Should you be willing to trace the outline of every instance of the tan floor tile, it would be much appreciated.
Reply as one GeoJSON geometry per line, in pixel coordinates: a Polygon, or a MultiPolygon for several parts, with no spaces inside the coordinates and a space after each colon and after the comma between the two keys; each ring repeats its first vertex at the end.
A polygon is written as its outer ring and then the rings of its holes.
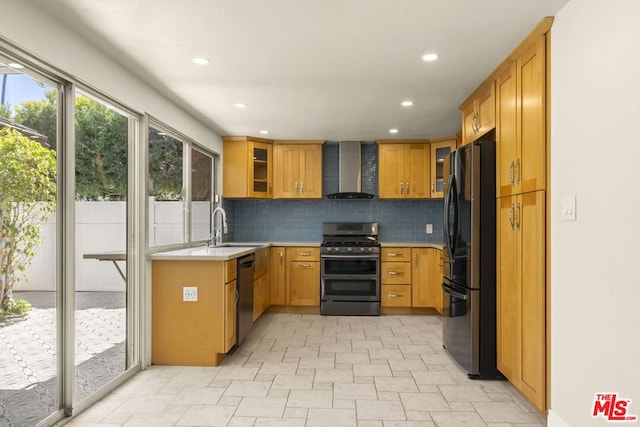
{"type": "Polygon", "coordinates": [[[400,393],[401,400],[406,410],[425,411],[451,411],[450,407],[444,398],[440,393],[400,393]]]}
{"type": "Polygon", "coordinates": [[[500,402],[474,402],[473,404],[480,416],[487,422],[528,423],[534,422],[533,418],[516,403],[500,402]]]}
{"type": "Polygon", "coordinates": [[[387,401],[365,400],[356,400],[357,416],[358,420],[406,420],[406,417],[402,403],[399,401],[387,401]]]}
{"type": "Polygon", "coordinates": [[[236,410],[236,408],[231,406],[199,405],[192,405],[189,409],[179,420],[176,425],[179,426],[226,426],[236,410]]]}
{"type": "Polygon", "coordinates": [[[486,427],[486,424],[478,414],[474,412],[431,412],[431,415],[437,426],[454,426],[463,425],[466,427],[486,427]]]}
{"type": "Polygon", "coordinates": [[[232,381],[228,388],[224,391],[224,396],[239,396],[243,397],[246,396],[263,397],[267,396],[267,394],[271,386],[271,382],[261,381],[232,381]]]}
{"type": "Polygon", "coordinates": [[[384,377],[375,377],[375,385],[378,392],[384,391],[399,392],[419,392],[413,378],[384,377]]]}
{"type": "Polygon", "coordinates": [[[272,386],[273,389],[286,389],[290,390],[297,389],[305,389],[310,390],[312,388],[314,377],[309,375],[299,375],[277,374],[274,379],[272,386]]]}
{"type": "Polygon", "coordinates": [[[332,391],[314,390],[291,390],[286,406],[294,408],[331,408],[332,406],[333,395],[332,391]]]}
{"type": "Polygon", "coordinates": [[[333,388],[334,394],[334,399],[341,399],[345,400],[352,399],[376,399],[377,397],[376,389],[374,384],[366,384],[344,383],[336,383],[333,388]]]}
{"type": "Polygon", "coordinates": [[[482,402],[488,402],[490,400],[486,393],[479,387],[468,385],[438,385],[441,391],[447,401],[459,401],[482,402]]]}
{"type": "Polygon", "coordinates": [[[329,426],[334,427],[352,427],[356,426],[356,409],[321,409],[313,408],[309,410],[306,427],[325,427],[329,426]]]}
{"type": "Polygon", "coordinates": [[[260,369],[256,368],[247,368],[239,366],[226,366],[221,368],[215,379],[216,381],[221,380],[253,380],[260,369]]]}
{"type": "Polygon", "coordinates": [[[298,363],[293,363],[271,362],[263,362],[258,374],[294,374],[298,368],[298,363]]]}
{"type": "Polygon", "coordinates": [[[349,369],[328,369],[318,368],[316,372],[314,381],[318,383],[352,383],[354,375],[353,370],[349,369]]]}
{"type": "Polygon", "coordinates": [[[371,364],[369,365],[354,365],[353,370],[354,376],[359,377],[381,377],[386,376],[391,377],[392,375],[391,370],[388,364],[378,365],[371,364]]]}
{"type": "Polygon", "coordinates": [[[254,397],[244,397],[242,401],[235,412],[235,416],[271,417],[282,417],[287,400],[286,398],[254,397]]]}
{"type": "Polygon", "coordinates": [[[176,404],[192,405],[196,404],[215,405],[223,393],[223,389],[220,389],[208,387],[184,387],[182,391],[175,396],[171,403],[176,404]]]}
{"type": "Polygon", "coordinates": [[[398,370],[407,371],[427,371],[427,367],[421,359],[403,360],[389,359],[389,365],[393,371],[400,371],[398,370]]]}

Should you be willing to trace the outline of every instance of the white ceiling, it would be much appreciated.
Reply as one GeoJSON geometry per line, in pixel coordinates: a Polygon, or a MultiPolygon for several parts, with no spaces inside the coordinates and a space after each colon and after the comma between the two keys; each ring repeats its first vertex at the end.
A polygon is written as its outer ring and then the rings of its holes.
{"type": "Polygon", "coordinates": [[[370,140],[388,138],[423,138],[453,135],[460,129],[459,105],[473,90],[537,24],[543,17],[554,15],[569,0],[168,0],[34,0],[54,16],[67,23],[99,48],[200,118],[221,135],[260,135],[258,130],[269,129],[268,138],[281,139],[370,140]],[[432,63],[423,62],[420,57],[427,52],[438,52],[441,59],[432,63]],[[195,66],[190,60],[197,55],[212,59],[208,66],[195,66]],[[416,103],[408,109],[399,104],[407,98],[416,103]],[[236,109],[234,103],[247,103],[246,109],[236,109]],[[396,135],[388,134],[390,127],[400,130],[396,135]]]}

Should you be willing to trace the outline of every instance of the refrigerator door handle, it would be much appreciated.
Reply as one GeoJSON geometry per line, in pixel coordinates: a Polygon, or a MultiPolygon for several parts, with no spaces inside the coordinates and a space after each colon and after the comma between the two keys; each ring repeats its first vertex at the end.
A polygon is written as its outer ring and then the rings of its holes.
{"type": "Polygon", "coordinates": [[[468,296],[459,292],[455,291],[452,287],[449,286],[444,283],[441,284],[443,291],[457,298],[464,300],[468,300],[468,296]]]}
{"type": "Polygon", "coordinates": [[[450,260],[453,260],[453,242],[451,241],[451,237],[449,227],[449,204],[453,187],[454,175],[450,174],[447,186],[447,192],[445,196],[444,205],[444,228],[446,239],[446,246],[448,255],[450,260]]]}

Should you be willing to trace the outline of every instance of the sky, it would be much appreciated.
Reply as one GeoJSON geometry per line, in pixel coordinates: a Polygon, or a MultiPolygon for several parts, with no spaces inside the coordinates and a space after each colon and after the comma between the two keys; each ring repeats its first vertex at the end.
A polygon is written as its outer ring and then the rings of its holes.
{"type": "Polygon", "coordinates": [[[14,108],[26,101],[43,100],[46,92],[53,89],[49,86],[38,82],[29,76],[24,74],[15,74],[0,74],[0,103],[4,105],[8,105],[14,108]]]}

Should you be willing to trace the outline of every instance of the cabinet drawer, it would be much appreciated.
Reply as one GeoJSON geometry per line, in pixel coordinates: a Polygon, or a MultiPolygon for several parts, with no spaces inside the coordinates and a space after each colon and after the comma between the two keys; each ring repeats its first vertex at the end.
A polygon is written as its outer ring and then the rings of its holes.
{"type": "Polygon", "coordinates": [[[399,262],[403,261],[410,262],[411,258],[411,248],[381,248],[381,261],[390,261],[399,262]]]}
{"type": "Polygon", "coordinates": [[[289,256],[289,260],[294,261],[320,261],[320,247],[295,247],[293,248],[287,248],[289,256]]]}
{"type": "Polygon", "coordinates": [[[225,261],[225,283],[228,283],[236,279],[237,275],[237,261],[236,259],[228,261],[225,261]]]}
{"type": "Polygon", "coordinates": [[[407,285],[381,285],[381,305],[389,307],[411,307],[411,286],[407,285]]]}
{"type": "Polygon", "coordinates": [[[411,262],[381,262],[381,284],[411,284],[411,262]]]}

